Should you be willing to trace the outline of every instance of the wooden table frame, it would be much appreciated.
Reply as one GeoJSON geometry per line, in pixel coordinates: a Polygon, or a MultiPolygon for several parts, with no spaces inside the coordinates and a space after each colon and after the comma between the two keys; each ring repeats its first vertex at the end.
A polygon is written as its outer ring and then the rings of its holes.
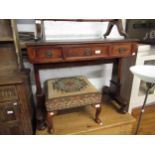
{"type": "Polygon", "coordinates": [[[122,65],[122,61],[124,57],[129,57],[136,54],[137,48],[137,40],[130,40],[125,39],[121,40],[114,40],[112,41],[106,40],[78,42],[47,42],[41,41],[27,44],[28,54],[29,60],[34,66],[35,79],[36,83],[37,90],[36,94],[37,106],[37,129],[45,129],[45,96],[43,91],[41,87],[40,77],[39,73],[40,69],[69,67],[78,66],[91,65],[95,65],[107,63],[111,62],[114,64],[113,67],[112,78],[110,82],[110,87],[104,87],[103,92],[104,94],[108,94],[113,99],[117,101],[121,108],[119,109],[121,113],[126,113],[128,108],[128,104],[123,98],[120,93],[121,91],[121,83],[122,73],[121,69],[122,65]],[[96,55],[92,53],[97,49],[101,49],[102,55],[96,55]],[[61,60],[54,58],[60,55],[56,54],[61,50],[62,50],[61,60]],[[53,49],[49,52],[53,52],[54,57],[53,57],[47,53],[47,49],[53,49]],[[76,57],[68,57],[70,53],[74,55],[76,53],[76,57]],[[92,50],[89,54],[88,49],[92,50]],[[80,55],[83,54],[83,56],[80,55]],[[83,52],[84,49],[84,54],[83,52]]]}

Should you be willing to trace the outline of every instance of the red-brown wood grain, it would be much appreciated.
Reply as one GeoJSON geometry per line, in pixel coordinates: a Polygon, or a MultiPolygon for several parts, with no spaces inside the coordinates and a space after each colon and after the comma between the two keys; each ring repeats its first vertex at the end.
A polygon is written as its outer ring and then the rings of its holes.
{"type": "Polygon", "coordinates": [[[108,42],[107,41],[103,42],[99,41],[100,42],[95,41],[95,43],[91,42],[79,42],[79,44],[71,42],[60,42],[55,44],[53,43],[50,44],[46,42],[45,43],[41,42],[39,45],[39,43],[29,44],[27,46],[28,52],[28,56],[31,63],[36,64],[52,63],[56,63],[74,61],[78,61],[100,59],[110,59],[118,57],[118,58],[132,56],[132,55],[134,51],[135,53],[137,44],[134,42],[130,40],[125,40],[120,42],[118,39],[118,41],[108,42]],[[100,52],[98,54],[97,50],[98,51],[100,52]]]}

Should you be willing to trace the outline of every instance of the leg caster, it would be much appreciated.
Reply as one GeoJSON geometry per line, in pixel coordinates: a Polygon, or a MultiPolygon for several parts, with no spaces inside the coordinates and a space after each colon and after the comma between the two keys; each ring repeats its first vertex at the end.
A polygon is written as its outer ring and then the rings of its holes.
{"type": "Polygon", "coordinates": [[[47,115],[47,120],[48,132],[49,134],[53,134],[54,133],[53,120],[53,116],[56,114],[53,112],[48,112],[47,115]]]}
{"type": "Polygon", "coordinates": [[[100,120],[99,116],[101,112],[101,105],[100,104],[96,104],[95,106],[96,110],[95,117],[95,122],[99,124],[99,125],[103,125],[102,121],[100,120]]]}

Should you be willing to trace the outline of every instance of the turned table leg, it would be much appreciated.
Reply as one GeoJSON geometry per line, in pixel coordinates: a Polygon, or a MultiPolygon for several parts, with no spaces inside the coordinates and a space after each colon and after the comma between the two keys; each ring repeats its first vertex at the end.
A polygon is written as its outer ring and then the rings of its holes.
{"type": "Polygon", "coordinates": [[[56,114],[53,112],[47,112],[47,123],[48,129],[48,133],[51,134],[54,132],[53,121],[53,116],[56,114]]]}
{"type": "Polygon", "coordinates": [[[103,125],[102,121],[100,120],[99,116],[101,112],[101,105],[100,104],[96,104],[95,106],[96,110],[95,117],[95,122],[99,124],[99,125],[103,125]]]}

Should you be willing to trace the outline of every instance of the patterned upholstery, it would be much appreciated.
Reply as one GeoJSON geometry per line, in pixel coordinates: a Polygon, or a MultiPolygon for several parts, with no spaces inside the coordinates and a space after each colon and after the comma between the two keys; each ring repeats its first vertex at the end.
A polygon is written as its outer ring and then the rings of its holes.
{"type": "Polygon", "coordinates": [[[96,104],[101,103],[101,93],[99,93],[95,87],[88,81],[86,77],[82,76],[78,76],[74,77],[60,78],[48,80],[46,83],[47,92],[46,95],[46,109],[48,112],[53,111],[71,108],[75,107],[86,106],[84,105],[96,104]]]}

